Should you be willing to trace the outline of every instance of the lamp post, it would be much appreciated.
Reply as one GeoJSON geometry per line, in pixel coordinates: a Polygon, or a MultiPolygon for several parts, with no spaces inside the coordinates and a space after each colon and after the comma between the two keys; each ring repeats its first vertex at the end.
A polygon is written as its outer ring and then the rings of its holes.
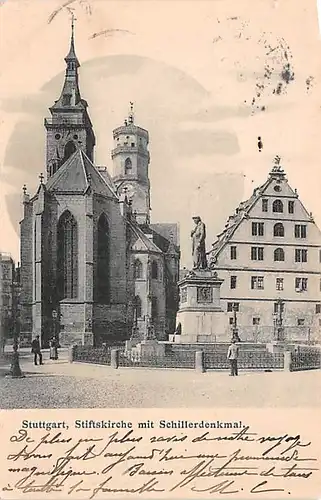
{"type": "Polygon", "coordinates": [[[232,338],[238,341],[239,341],[239,337],[237,323],[237,312],[238,308],[237,304],[233,304],[233,315],[232,332],[232,338]]]}
{"type": "Polygon", "coordinates": [[[130,339],[133,340],[137,338],[138,336],[138,310],[137,312],[138,307],[138,303],[136,297],[135,298],[133,302],[133,313],[134,315],[133,320],[133,324],[132,328],[131,335],[130,339]]]}
{"type": "Polygon", "coordinates": [[[58,315],[57,310],[53,309],[52,312],[53,328],[53,336],[56,337],[56,332],[57,328],[56,327],[58,315]]]}
{"type": "Polygon", "coordinates": [[[283,321],[284,301],[281,299],[277,299],[276,304],[276,311],[273,315],[274,319],[274,337],[276,341],[283,341],[284,339],[284,330],[283,321]]]}
{"type": "Polygon", "coordinates": [[[16,308],[17,304],[16,289],[13,283],[12,285],[12,310],[13,332],[14,338],[13,347],[13,351],[10,370],[10,377],[15,378],[23,378],[26,376],[22,372],[20,367],[19,358],[18,347],[19,349],[18,341],[19,343],[18,336],[16,320],[16,308]]]}

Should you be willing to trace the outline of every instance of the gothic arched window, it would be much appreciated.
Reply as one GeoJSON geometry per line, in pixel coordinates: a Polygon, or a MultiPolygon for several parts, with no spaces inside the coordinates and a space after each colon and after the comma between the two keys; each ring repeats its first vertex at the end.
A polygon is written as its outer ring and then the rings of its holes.
{"type": "Polygon", "coordinates": [[[284,227],[282,223],[276,223],[274,226],[274,236],[280,237],[284,237],[284,227]]]}
{"type": "Polygon", "coordinates": [[[139,296],[135,296],[134,304],[135,310],[136,318],[141,318],[142,316],[142,304],[141,300],[139,296]]]}
{"type": "Polygon", "coordinates": [[[152,279],[158,279],[158,266],[156,261],[153,261],[151,267],[151,271],[152,279]]]}
{"type": "Polygon", "coordinates": [[[97,252],[97,263],[96,286],[96,296],[99,303],[105,304],[109,304],[110,300],[110,237],[109,226],[107,218],[105,214],[103,214],[99,217],[98,224],[98,234],[97,241],[98,239],[97,252]]]}
{"type": "Polygon", "coordinates": [[[64,156],[63,160],[65,161],[76,151],[76,147],[73,141],[68,141],[64,148],[64,156]]]}
{"type": "Polygon", "coordinates": [[[274,252],[274,261],[283,261],[285,260],[285,256],[284,251],[282,248],[276,248],[274,252]]]}
{"type": "Polygon", "coordinates": [[[143,276],[143,269],[142,262],[138,259],[136,259],[134,263],[134,279],[141,279],[143,276]]]}
{"type": "Polygon", "coordinates": [[[274,213],[283,213],[283,204],[281,200],[278,199],[274,201],[272,207],[274,213]]]}
{"type": "Polygon", "coordinates": [[[132,162],[130,158],[127,158],[125,161],[125,174],[130,174],[132,169],[132,162]]]}
{"type": "Polygon", "coordinates": [[[58,223],[57,232],[57,290],[60,300],[64,298],[77,298],[78,294],[78,232],[77,223],[73,215],[67,209],[61,216],[58,223]]]}

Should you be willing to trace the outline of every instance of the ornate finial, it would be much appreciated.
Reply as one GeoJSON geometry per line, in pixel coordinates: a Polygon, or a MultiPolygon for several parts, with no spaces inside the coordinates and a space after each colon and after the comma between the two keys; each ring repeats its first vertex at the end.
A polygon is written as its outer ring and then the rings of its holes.
{"type": "Polygon", "coordinates": [[[43,183],[44,177],[43,173],[40,173],[39,178],[41,186],[43,183]]]}
{"type": "Polygon", "coordinates": [[[71,15],[71,39],[73,42],[74,38],[74,21],[78,19],[75,17],[74,10],[73,8],[67,7],[67,8],[71,15]]]}
{"type": "Polygon", "coordinates": [[[275,165],[280,165],[281,157],[278,155],[276,155],[274,159],[275,165]]]}
{"type": "Polygon", "coordinates": [[[124,196],[124,200],[127,204],[128,202],[128,198],[127,196],[128,188],[126,185],[123,189],[124,196]]]}
{"type": "Polygon", "coordinates": [[[23,194],[26,195],[27,193],[27,188],[26,184],[24,184],[22,190],[23,188],[23,194]]]}
{"type": "Polygon", "coordinates": [[[272,174],[275,173],[282,174],[283,177],[285,175],[283,170],[280,164],[281,160],[281,157],[278,155],[276,155],[274,159],[274,165],[271,172],[272,174]]]}

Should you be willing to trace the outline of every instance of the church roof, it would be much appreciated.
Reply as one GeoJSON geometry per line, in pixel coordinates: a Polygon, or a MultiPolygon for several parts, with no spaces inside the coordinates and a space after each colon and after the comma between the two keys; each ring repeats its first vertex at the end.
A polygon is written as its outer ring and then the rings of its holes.
{"type": "Polygon", "coordinates": [[[152,240],[147,236],[146,235],[138,225],[130,222],[128,223],[133,235],[136,239],[134,243],[132,245],[132,250],[135,251],[144,251],[149,253],[149,252],[161,254],[162,252],[152,240]]]}
{"type": "Polygon", "coordinates": [[[62,166],[57,170],[53,176],[49,178],[46,184],[46,189],[49,191],[69,192],[78,193],[85,193],[89,187],[94,193],[117,198],[111,179],[101,175],[84,152],[79,148],[74,154],[70,156],[62,166]]]}

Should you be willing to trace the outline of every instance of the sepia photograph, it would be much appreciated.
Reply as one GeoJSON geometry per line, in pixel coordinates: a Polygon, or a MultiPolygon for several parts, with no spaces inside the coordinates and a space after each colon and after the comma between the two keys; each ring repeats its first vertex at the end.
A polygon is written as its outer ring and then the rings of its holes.
{"type": "MultiPolygon", "coordinates": [[[[230,0],[131,0],[28,0],[24,2],[0,0],[1,47],[0,200],[0,409],[5,410],[25,409],[174,408],[321,408],[321,174],[319,149],[321,125],[321,42],[317,2],[285,0],[234,1],[230,0]]],[[[94,426],[79,418],[79,427],[94,426]]]]}

